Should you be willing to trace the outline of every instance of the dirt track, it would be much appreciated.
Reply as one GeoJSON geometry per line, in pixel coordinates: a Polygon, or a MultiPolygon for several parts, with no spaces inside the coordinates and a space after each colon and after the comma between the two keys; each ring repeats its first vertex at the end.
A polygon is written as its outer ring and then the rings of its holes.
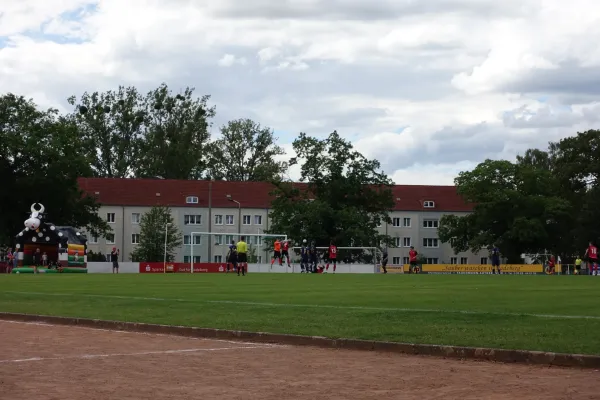
{"type": "Polygon", "coordinates": [[[600,396],[600,384],[597,371],[449,360],[435,358],[371,352],[274,345],[140,333],[108,331],[88,328],[0,321],[0,400],[58,399],[62,400],[125,399],[262,399],[266,400],[301,399],[311,400],[350,399],[596,399],[600,396]]]}

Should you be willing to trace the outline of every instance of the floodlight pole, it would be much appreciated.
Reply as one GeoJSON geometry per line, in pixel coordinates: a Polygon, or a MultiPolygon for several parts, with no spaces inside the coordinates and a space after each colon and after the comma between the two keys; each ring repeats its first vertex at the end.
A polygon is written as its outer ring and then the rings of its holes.
{"type": "Polygon", "coordinates": [[[165,224],[165,233],[164,252],[164,266],[163,264],[164,273],[166,273],[167,252],[167,246],[168,230],[168,226],[171,224],[168,222],[166,223],[165,224]]]}
{"type": "Polygon", "coordinates": [[[237,204],[238,206],[238,224],[240,233],[238,236],[238,240],[241,240],[242,221],[241,218],[241,203],[238,201],[232,198],[233,197],[229,194],[226,195],[226,196],[229,201],[237,204]]]}

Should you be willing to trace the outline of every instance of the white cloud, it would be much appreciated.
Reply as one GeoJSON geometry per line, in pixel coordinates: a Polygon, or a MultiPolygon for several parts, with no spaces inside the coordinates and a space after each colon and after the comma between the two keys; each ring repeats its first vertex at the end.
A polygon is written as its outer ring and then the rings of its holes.
{"type": "MultiPolygon", "coordinates": [[[[511,157],[530,146],[544,146],[549,141],[597,126],[600,89],[600,49],[596,43],[600,33],[600,4],[591,0],[514,0],[498,1],[440,0],[380,0],[374,3],[360,0],[291,0],[286,2],[226,0],[44,0],[0,0],[0,88],[34,98],[40,105],[66,108],[66,97],[88,91],[113,89],[118,85],[137,85],[143,92],[166,82],[176,91],[185,86],[196,87],[198,94],[210,94],[217,107],[217,126],[232,118],[249,117],[284,134],[278,135],[286,150],[299,131],[323,136],[336,129],[366,155],[380,159],[386,171],[399,183],[430,183],[451,184],[455,173],[488,157],[511,157]]],[[[300,170],[293,169],[290,176],[296,178],[300,170]]]]}
{"type": "Polygon", "coordinates": [[[218,61],[218,65],[225,67],[230,67],[236,64],[243,65],[247,64],[247,60],[243,57],[238,58],[235,56],[231,54],[226,54],[218,61]]]}

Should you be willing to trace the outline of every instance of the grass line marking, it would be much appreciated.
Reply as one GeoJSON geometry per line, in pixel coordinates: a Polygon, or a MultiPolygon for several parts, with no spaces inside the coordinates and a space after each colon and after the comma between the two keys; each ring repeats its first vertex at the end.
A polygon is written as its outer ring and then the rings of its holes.
{"type": "Polygon", "coordinates": [[[143,297],[135,296],[108,295],[77,293],[52,293],[36,292],[14,291],[0,291],[0,293],[47,296],[83,297],[96,298],[107,298],[133,300],[168,302],[182,302],[210,304],[225,304],[267,307],[300,308],[334,309],[345,310],[381,311],[398,312],[455,314],[509,316],[510,317],[527,317],[551,319],[567,319],[600,320],[600,316],[547,314],[506,312],[498,312],[467,310],[429,309],[419,308],[404,308],[382,307],[358,306],[327,305],[319,304],[303,304],[259,302],[217,300],[200,300],[173,298],[143,297]]]}
{"type": "Polygon", "coordinates": [[[119,357],[136,356],[155,355],[178,354],[186,354],[202,352],[224,351],[228,350],[251,349],[264,348],[264,346],[242,346],[240,347],[203,348],[156,351],[150,351],[130,353],[120,353],[98,354],[88,354],[68,356],[50,357],[37,357],[18,359],[0,360],[0,364],[29,362],[50,361],[57,361],[73,359],[93,359],[102,358],[119,357]]]}

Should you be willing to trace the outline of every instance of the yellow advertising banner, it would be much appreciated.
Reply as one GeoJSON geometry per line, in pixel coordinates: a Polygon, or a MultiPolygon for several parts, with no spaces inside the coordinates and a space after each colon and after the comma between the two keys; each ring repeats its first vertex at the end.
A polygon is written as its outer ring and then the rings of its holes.
{"type": "MultiPolygon", "coordinates": [[[[421,273],[432,274],[492,274],[492,266],[488,264],[463,264],[459,265],[451,264],[423,264],[421,267],[421,273]]],[[[506,265],[501,265],[500,268],[502,273],[515,274],[544,274],[544,267],[540,264],[508,264],[506,265]]],[[[405,273],[409,271],[409,266],[405,264],[404,269],[405,273]]]]}

